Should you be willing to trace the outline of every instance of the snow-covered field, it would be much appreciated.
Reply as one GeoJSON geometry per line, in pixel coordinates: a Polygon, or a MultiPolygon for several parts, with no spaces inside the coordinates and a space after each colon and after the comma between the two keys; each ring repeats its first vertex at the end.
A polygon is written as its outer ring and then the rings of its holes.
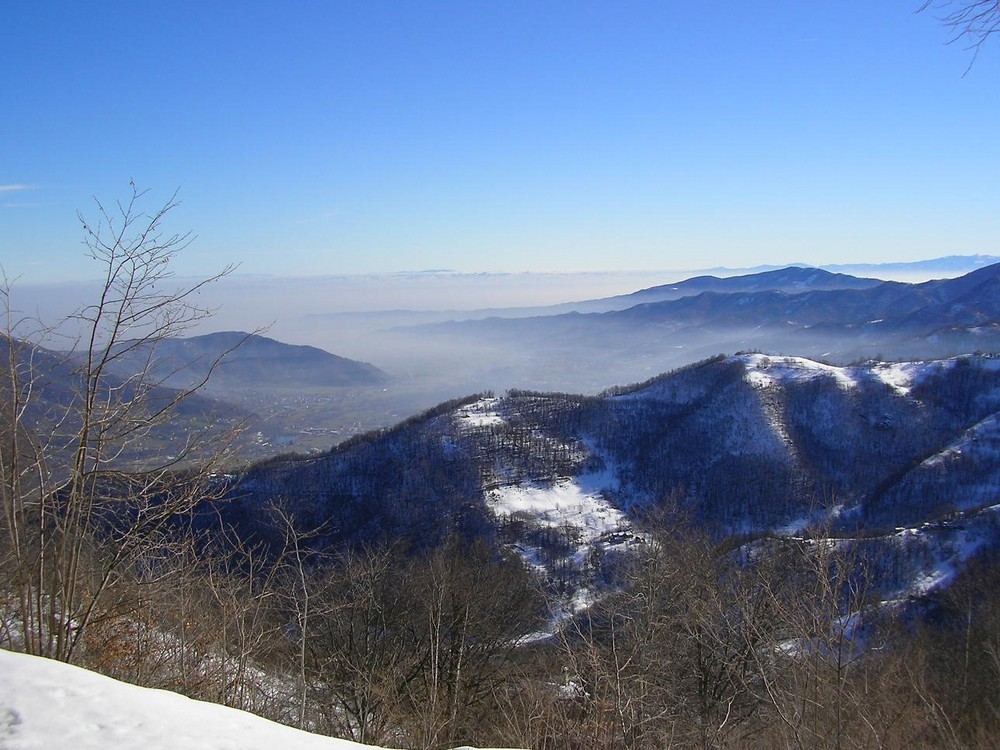
{"type": "Polygon", "coordinates": [[[588,547],[601,537],[611,532],[630,529],[630,524],[626,516],[603,497],[601,490],[587,481],[590,477],[585,476],[577,478],[562,480],[549,487],[544,487],[520,484],[501,487],[491,492],[488,497],[488,504],[497,516],[512,516],[516,514],[530,518],[539,525],[554,528],[572,527],[578,534],[578,549],[573,557],[582,563],[588,547]]]}
{"type": "Polygon", "coordinates": [[[61,662],[0,650],[0,749],[15,750],[217,750],[371,750],[371,746],[307,733],[231,708],[190,699],[171,692],[133,686],[61,662]]]}
{"type": "Polygon", "coordinates": [[[466,427],[477,428],[504,423],[504,419],[495,411],[494,407],[499,402],[498,398],[490,397],[481,399],[473,403],[460,408],[457,412],[457,417],[462,425],[466,427]]]}

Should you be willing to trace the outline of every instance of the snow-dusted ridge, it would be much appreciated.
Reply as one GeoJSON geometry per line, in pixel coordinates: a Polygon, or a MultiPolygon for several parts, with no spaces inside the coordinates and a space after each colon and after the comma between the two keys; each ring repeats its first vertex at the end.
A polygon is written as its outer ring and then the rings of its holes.
{"type": "Polygon", "coordinates": [[[825,364],[800,357],[772,356],[756,353],[735,356],[746,365],[746,380],[755,386],[766,387],[777,382],[785,383],[797,380],[807,380],[817,377],[831,377],[843,388],[857,387],[857,378],[853,368],[839,367],[825,364]]]}
{"type": "Polygon", "coordinates": [[[803,382],[819,377],[831,377],[841,388],[848,389],[857,387],[863,378],[873,378],[892,388],[897,394],[905,396],[922,380],[930,375],[954,366],[958,359],[890,363],[874,362],[852,366],[836,366],[801,357],[785,356],[774,356],[757,353],[737,355],[734,358],[744,363],[747,371],[746,378],[751,384],[761,387],[798,381],[803,382]]]}
{"type": "MultiPolygon", "coordinates": [[[[806,382],[819,378],[830,378],[845,390],[856,388],[865,380],[880,381],[902,396],[909,395],[912,388],[928,377],[954,366],[961,357],[938,360],[920,360],[908,362],[883,362],[873,361],[857,365],[837,366],[798,356],[771,355],[754,352],[725,356],[724,361],[741,363],[745,370],[744,380],[755,387],[764,388],[806,382]]],[[[684,368],[656,379],[648,386],[629,391],[614,398],[629,399],[658,398],[677,402],[691,400],[704,395],[705,383],[696,377],[684,377],[680,374],[687,370],[688,374],[698,372],[695,368],[684,368]]],[[[1000,369],[1000,360],[981,358],[980,366],[1000,369]]]]}

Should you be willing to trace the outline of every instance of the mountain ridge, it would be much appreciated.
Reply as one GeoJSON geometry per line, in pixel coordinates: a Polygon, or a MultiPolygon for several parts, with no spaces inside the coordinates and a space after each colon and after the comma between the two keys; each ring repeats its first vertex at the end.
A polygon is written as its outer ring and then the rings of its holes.
{"type": "MultiPolygon", "coordinates": [[[[516,318],[490,318],[436,323],[396,330],[399,336],[407,335],[440,348],[508,352],[510,362],[524,362],[519,382],[487,383],[490,388],[521,387],[589,392],[636,380],[724,351],[755,349],[782,351],[844,363],[860,359],[931,359],[1000,348],[1000,307],[995,287],[1000,277],[1000,265],[990,265],[961,277],[912,284],[888,281],[859,288],[788,290],[757,288],[728,292],[708,290],[676,299],[644,302],[625,309],[516,318]]],[[[760,278],[743,281],[744,285],[762,286],[760,278]]]]}
{"type": "Polygon", "coordinates": [[[993,528],[1000,506],[1000,358],[981,356],[897,364],[876,362],[840,367],[802,358],[751,353],[717,357],[662,375],[648,383],[595,396],[514,391],[500,397],[487,394],[449,402],[392,429],[358,438],[318,457],[278,459],[252,466],[234,486],[225,506],[214,506],[205,518],[219,515],[244,538],[268,539],[267,502],[291,509],[306,528],[327,528],[313,543],[334,548],[399,542],[418,550],[437,545],[451,534],[486,539],[519,551],[532,565],[547,559],[546,569],[566,586],[594,586],[580,566],[587,559],[595,575],[641,536],[642,525],[653,509],[672,504],[714,538],[816,530],[869,541],[891,559],[906,558],[880,583],[885,590],[915,590],[916,582],[933,580],[946,560],[957,571],[970,550],[997,542],[993,528]],[[949,548],[923,530],[930,523],[966,540],[949,548]],[[574,542],[553,549],[544,529],[561,528],[574,542]],[[908,529],[909,551],[900,549],[900,528],[908,529]],[[910,554],[923,548],[924,563],[910,554]]]}
{"type": "Polygon", "coordinates": [[[187,387],[204,381],[207,392],[243,388],[369,386],[383,384],[389,377],[374,365],[342,357],[313,346],[288,344],[259,334],[239,331],[224,331],[182,338],[164,338],[149,346],[136,347],[132,341],[123,341],[118,350],[122,353],[116,366],[120,372],[127,373],[130,367],[145,367],[151,360],[153,376],[161,378],[166,386],[187,387]]]}

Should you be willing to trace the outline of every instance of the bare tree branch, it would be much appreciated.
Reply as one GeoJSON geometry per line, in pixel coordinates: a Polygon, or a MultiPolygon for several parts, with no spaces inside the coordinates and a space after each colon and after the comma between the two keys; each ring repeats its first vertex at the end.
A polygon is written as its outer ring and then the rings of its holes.
{"type": "Polygon", "coordinates": [[[969,72],[974,64],[982,46],[989,38],[1000,30],[1000,0],[929,0],[919,7],[918,12],[932,11],[952,35],[948,44],[961,43],[973,53],[965,74],[969,72]]]}

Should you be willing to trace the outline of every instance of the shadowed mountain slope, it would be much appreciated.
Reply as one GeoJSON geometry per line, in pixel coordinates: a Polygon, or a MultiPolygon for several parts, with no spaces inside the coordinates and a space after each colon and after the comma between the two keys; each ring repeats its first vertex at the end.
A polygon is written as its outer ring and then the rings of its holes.
{"type": "Polygon", "coordinates": [[[655,286],[624,295],[578,303],[573,307],[580,312],[602,312],[626,309],[638,304],[675,300],[708,292],[725,294],[742,292],[779,291],[787,293],[802,293],[808,291],[852,289],[867,289],[885,283],[877,279],[862,278],[812,267],[791,266],[757,273],[725,277],[710,275],[697,276],[676,283],[655,286]]]}
{"type": "Polygon", "coordinates": [[[945,557],[956,570],[974,548],[995,542],[994,522],[1000,502],[1000,359],[973,357],[927,362],[836,367],[805,359],[748,354],[717,358],[597,397],[513,392],[504,397],[474,397],[445,404],[395,427],[355,439],[322,456],[279,458],[253,467],[233,487],[227,502],[212,509],[245,538],[280,542],[270,509],[277,505],[291,511],[304,528],[321,528],[313,543],[322,548],[402,542],[414,548],[432,547],[453,532],[513,546],[531,562],[579,581],[601,569],[602,559],[633,539],[637,529],[665,508],[680,512],[716,537],[798,532],[810,526],[828,533],[879,540],[887,559],[906,558],[882,584],[900,589],[931,578],[945,557]],[[942,532],[929,537],[928,523],[942,532]],[[921,549],[923,563],[910,554],[921,549]]]}
{"type": "MultiPolygon", "coordinates": [[[[187,387],[206,379],[211,371],[211,379],[205,384],[209,392],[231,389],[296,388],[375,385],[386,381],[387,375],[372,365],[341,357],[311,346],[290,345],[260,335],[241,332],[220,332],[187,338],[167,339],[157,342],[154,352],[148,347],[137,348],[123,357],[118,369],[124,374],[131,368],[144,367],[150,360],[153,375],[176,387],[187,387]]],[[[125,342],[121,348],[127,348],[130,342],[125,342]]]]}

